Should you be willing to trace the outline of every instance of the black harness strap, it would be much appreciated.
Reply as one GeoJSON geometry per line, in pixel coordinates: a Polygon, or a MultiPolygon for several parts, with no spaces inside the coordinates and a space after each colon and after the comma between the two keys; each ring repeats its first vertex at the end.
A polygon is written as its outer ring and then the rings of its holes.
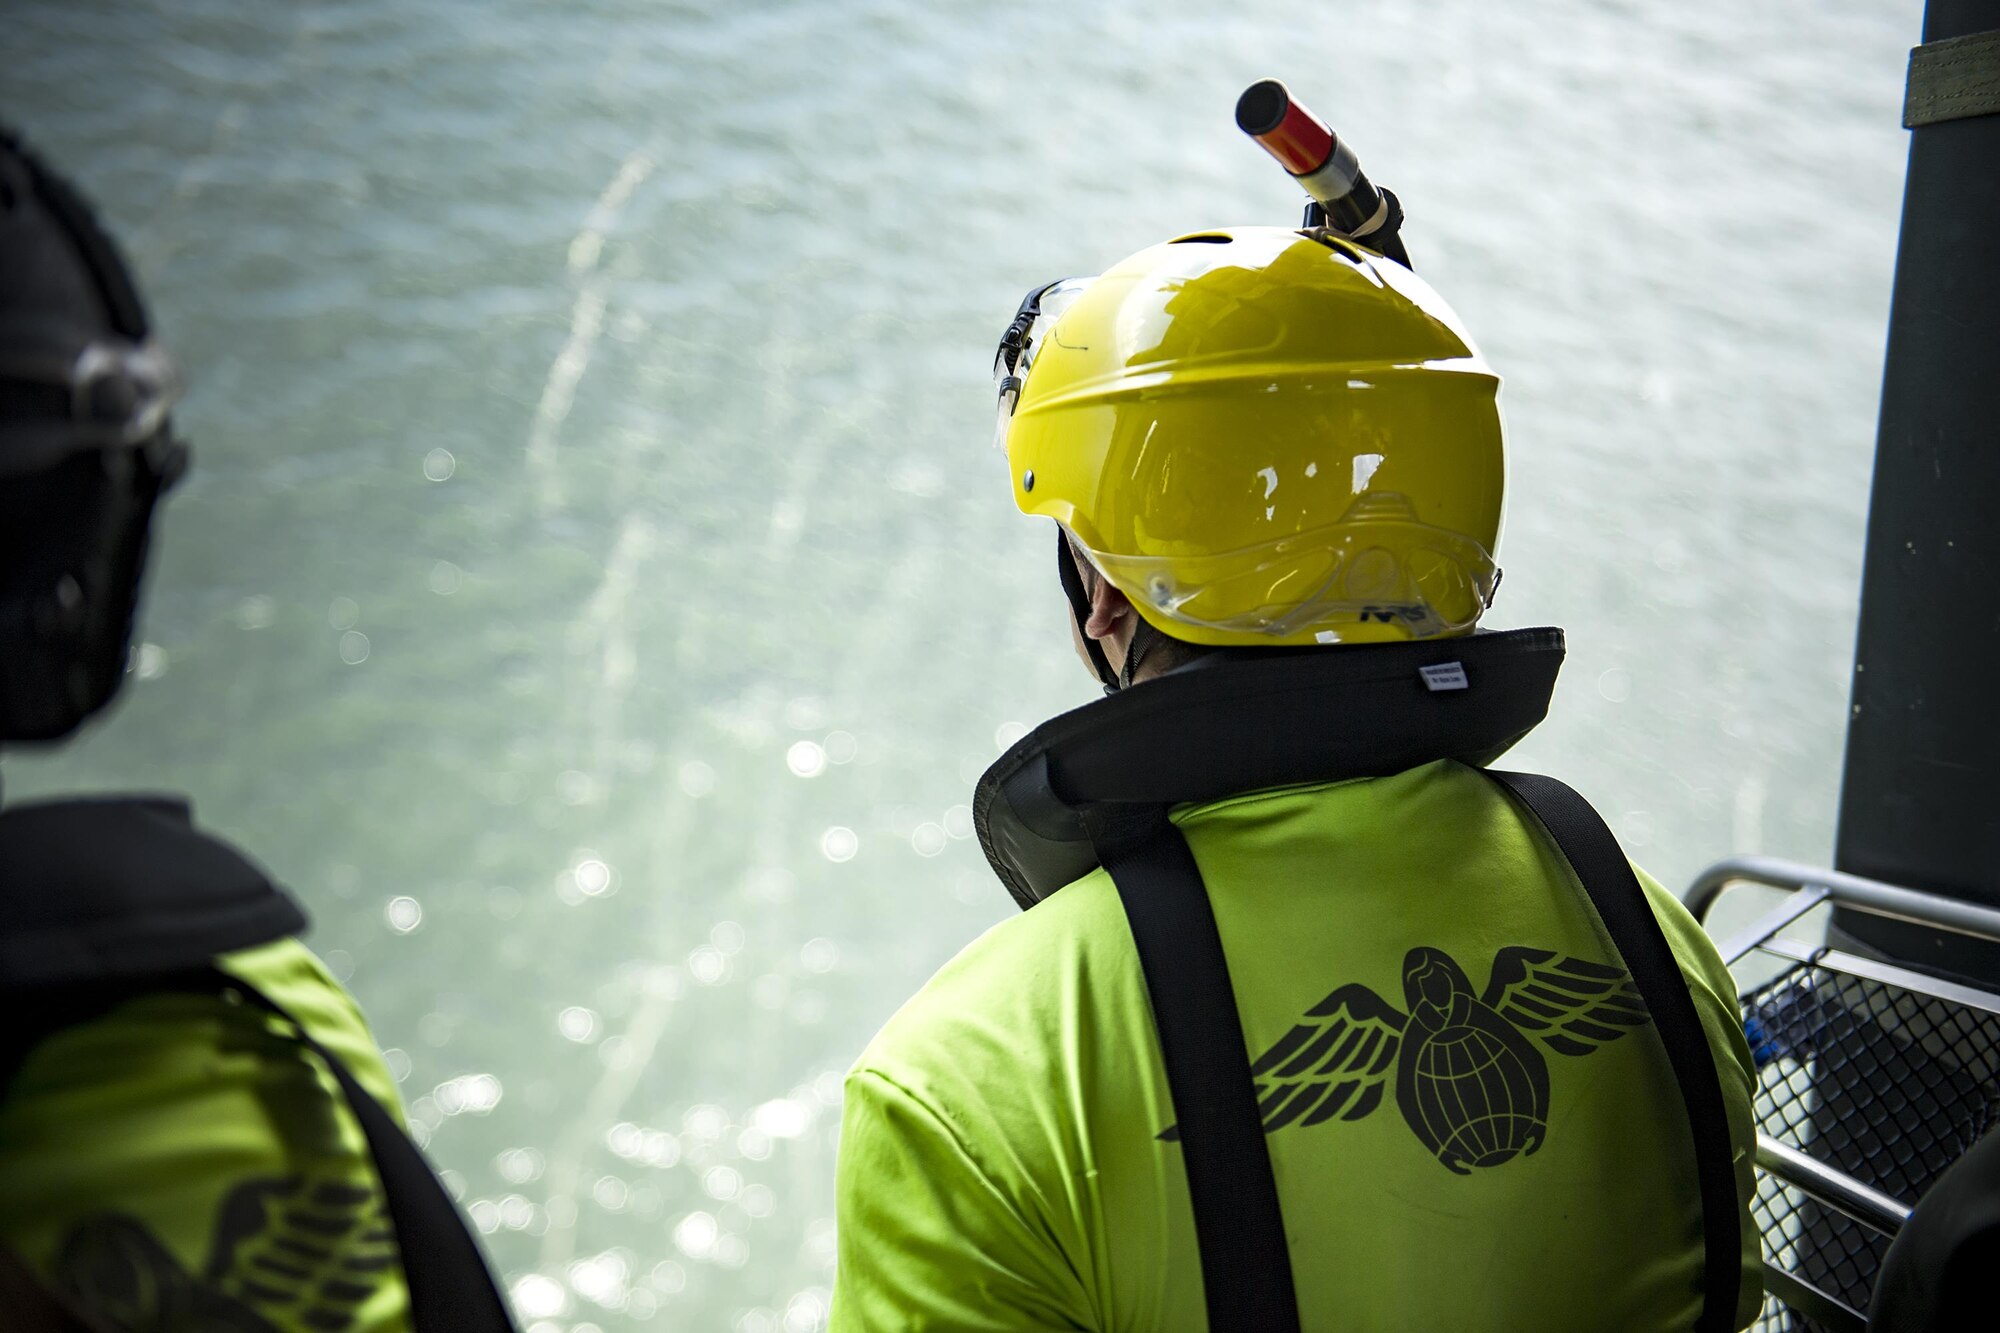
{"type": "Polygon", "coordinates": [[[210,970],[215,990],[240,994],[245,1001],[285,1021],[305,1048],[316,1054],[333,1075],[361,1127],[381,1184],[396,1237],[409,1298],[412,1327],[422,1333],[447,1330],[475,1333],[511,1333],[514,1327],[504,1300],[461,1214],[421,1152],[375,1097],[362,1087],[343,1062],[285,1010],[246,982],[219,970],[210,970]]]}
{"type": "Polygon", "coordinates": [[[282,1020],[304,1048],[318,1056],[335,1080],[361,1128],[395,1234],[410,1304],[411,1326],[419,1333],[513,1333],[515,1326],[483,1256],[456,1207],[421,1152],[380,1102],[356,1080],[347,1066],[284,1008],[242,979],[209,965],[190,970],[157,974],[116,984],[83,985],[26,992],[21,997],[28,1008],[20,1040],[0,1043],[0,1097],[32,1045],[55,1032],[94,1019],[124,1000],[167,991],[215,996],[234,996],[282,1020]]]}
{"type": "MultiPolygon", "coordinates": [[[[363,1132],[400,1250],[416,1333],[507,1333],[514,1326],[475,1239],[418,1148],[338,1058],[270,998],[212,965],[216,956],[302,933],[307,921],[295,902],[236,850],[196,830],[185,801],[157,798],[96,798],[13,807],[0,814],[0,903],[0,994],[8,1019],[0,1028],[0,1098],[4,1096],[30,1050],[57,1032],[93,1020],[129,1000],[164,991],[235,997],[283,1020],[331,1072],[363,1132]]],[[[0,1281],[7,1256],[0,1251],[0,1281]]]]}
{"type": "Polygon", "coordinates": [[[1489,776],[1532,810],[1570,863],[1637,987],[1668,1056],[1690,1123],[1702,1209],[1705,1256],[1702,1312],[1695,1326],[1698,1333],[1728,1333],[1732,1328],[1742,1274],[1741,1235],[1732,1149],[1720,1084],[1708,1042],[1676,959],[1625,856],[1601,817],[1577,792],[1556,779],[1540,775],[1485,770],[1489,776]]]}
{"type": "Polygon", "coordinates": [[[1087,826],[1123,903],[1147,985],[1178,1125],[1196,1226],[1209,1328],[1212,1333],[1296,1333],[1300,1326],[1284,1221],[1256,1101],[1248,1052],[1219,934],[1205,886],[1185,840],[1161,807],[1128,808],[1129,814],[1087,819],[1087,826]]]}
{"type": "MultiPolygon", "coordinates": [[[[1179,1129],[1193,1207],[1210,1333],[1292,1333],[1301,1326],[1282,1211],[1255,1096],[1248,1052],[1212,906],[1186,840],[1159,806],[1101,806],[1084,814],[1085,828],[1124,905],[1147,986],[1179,1129]]],[[[1740,1229],[1732,1150],[1720,1085],[1707,1041],[1678,963],[1629,864],[1600,816],[1572,789],[1551,777],[1487,771],[1538,818],[1576,873],[1648,1009],[1669,1059],[1690,1122],[1704,1223],[1703,1305],[1696,1333],[1730,1333],[1741,1280],[1740,1229]]]]}

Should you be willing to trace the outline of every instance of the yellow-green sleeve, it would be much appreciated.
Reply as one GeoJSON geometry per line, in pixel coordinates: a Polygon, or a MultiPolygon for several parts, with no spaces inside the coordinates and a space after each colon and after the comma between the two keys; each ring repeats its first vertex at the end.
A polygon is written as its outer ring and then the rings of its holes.
{"type": "Polygon", "coordinates": [[[1084,1288],[1049,1236],[1039,1233],[937,1112],[883,1074],[863,1068],[847,1079],[837,1174],[838,1263],[831,1317],[832,1333],[886,1330],[1084,1330],[1093,1327],[1084,1288]]]}
{"type": "Polygon", "coordinates": [[[1713,942],[1678,898],[1641,870],[1638,875],[1663,931],[1676,954],[1716,1060],[1735,1155],[1744,1273],[1734,1327],[1742,1330],[1755,1321],[1763,1299],[1761,1237],[1750,1207],[1755,1196],[1753,1099],[1757,1081],[1756,1067],[1743,1028],[1734,981],[1713,942]]]}
{"type": "MultiPolygon", "coordinates": [[[[387,1069],[379,1047],[358,1004],[325,967],[324,963],[298,940],[289,938],[222,956],[216,961],[222,970],[252,985],[284,1010],[345,1064],[358,1083],[381,1103],[401,1125],[406,1123],[396,1084],[387,1069]]],[[[338,1088],[330,1081],[326,1084],[330,1096],[338,1097],[338,1088]]]]}

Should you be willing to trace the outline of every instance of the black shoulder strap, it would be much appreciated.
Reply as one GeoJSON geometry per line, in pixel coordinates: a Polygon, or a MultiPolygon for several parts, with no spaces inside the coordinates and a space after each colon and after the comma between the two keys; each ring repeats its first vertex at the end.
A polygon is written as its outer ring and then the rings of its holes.
{"type": "MultiPolygon", "coordinates": [[[[1195,1219],[1211,1333],[1257,1330],[1290,1333],[1300,1325],[1280,1202],[1259,1115],[1245,1040],[1211,903],[1186,841],[1159,806],[1086,812],[1085,827],[1122,900],[1145,976],[1177,1118],[1195,1219]]],[[[1551,777],[1487,771],[1537,816],[1575,872],[1639,990],[1667,1052],[1690,1121],[1704,1222],[1704,1297],[1696,1333],[1730,1333],[1741,1277],[1739,1211],[1726,1116],[1714,1060],[1679,966],[1626,858],[1600,816],[1573,790],[1551,777]]]]}
{"type": "Polygon", "coordinates": [[[514,1326],[483,1255],[456,1206],[419,1149],[371,1093],[364,1089],[341,1060],[284,1009],[243,980],[217,970],[210,970],[216,991],[231,991],[288,1023],[304,1046],[319,1057],[333,1075],[361,1127],[380,1180],[395,1233],[409,1295],[412,1326],[419,1333],[512,1333],[514,1326]]]}
{"type": "Polygon", "coordinates": [[[173,799],[97,799],[11,807],[0,818],[0,994],[7,1002],[8,1022],[0,1028],[0,1097],[4,1095],[31,1048],[55,1032],[90,1020],[137,996],[169,990],[236,995],[285,1021],[332,1073],[363,1131],[397,1237],[416,1333],[512,1333],[507,1307],[464,1220],[415,1144],[339,1059],[269,997],[212,965],[214,956],[301,932],[307,923],[296,903],[235,849],[194,829],[186,804],[173,799]]]}
{"type": "Polygon", "coordinates": [[[1665,1049],[1689,1117],[1702,1207],[1705,1254],[1703,1306],[1696,1333],[1730,1333],[1741,1282],[1740,1226],[1733,1156],[1722,1093],[1709,1044],[1676,959],[1625,856],[1602,818],[1577,792],[1556,779],[1539,775],[1485,770],[1533,812],[1570,863],[1636,985],[1665,1049]]]}
{"type": "Polygon", "coordinates": [[[1196,863],[1183,836],[1159,807],[1144,807],[1128,815],[1087,817],[1086,824],[1123,903],[1148,989],[1174,1107],[1195,1219],[1210,1333],[1297,1333],[1299,1315],[1279,1198],[1255,1096],[1247,1048],[1213,911],[1196,863]]]}
{"type": "MultiPolygon", "coordinates": [[[[513,1325],[483,1257],[457,1209],[418,1148],[374,1096],[365,1090],[340,1059],[285,1010],[246,982],[210,965],[186,971],[130,980],[119,986],[104,984],[18,992],[30,1015],[26,1025],[35,1040],[95,1018],[122,1001],[169,990],[219,996],[233,994],[285,1021],[305,1048],[317,1055],[332,1074],[362,1130],[396,1235],[415,1333],[512,1333],[513,1325]]],[[[0,1096],[31,1042],[0,1042],[0,1096]]]]}

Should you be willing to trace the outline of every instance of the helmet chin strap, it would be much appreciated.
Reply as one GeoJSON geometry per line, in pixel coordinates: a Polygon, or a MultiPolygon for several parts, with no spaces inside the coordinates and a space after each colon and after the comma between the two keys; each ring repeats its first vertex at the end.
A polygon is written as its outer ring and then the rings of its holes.
{"type": "Polygon", "coordinates": [[[1070,536],[1058,521],[1056,525],[1056,572],[1062,575],[1062,591],[1070,600],[1070,616],[1076,617],[1076,635],[1084,641],[1084,652],[1090,653],[1090,664],[1098,670],[1098,681],[1102,681],[1106,695],[1118,694],[1118,673],[1113,673],[1111,659],[1104,655],[1104,645],[1091,636],[1086,624],[1090,624],[1090,588],[1084,587],[1084,577],[1077,567],[1076,552],[1070,549],[1070,536]]]}
{"type": "Polygon", "coordinates": [[[1107,695],[1129,688],[1144,658],[1161,636],[1151,624],[1135,615],[1136,625],[1120,671],[1114,672],[1100,642],[1089,634],[1087,628],[1091,613],[1090,592],[1084,581],[1081,565],[1065,531],[1058,525],[1058,562],[1061,581],[1070,605],[1078,633],[1107,695]]]}
{"type": "Polygon", "coordinates": [[[1134,633],[1128,645],[1121,673],[1120,688],[1128,688],[1133,684],[1136,673],[1150,649],[1164,636],[1135,612],[1134,633]]]}
{"type": "Polygon", "coordinates": [[[1066,532],[1057,524],[1059,574],[1079,636],[1107,695],[1121,688],[1120,678],[1112,669],[1100,643],[1087,632],[1087,625],[1091,614],[1090,595],[1079,568],[1079,564],[1066,532]]]}

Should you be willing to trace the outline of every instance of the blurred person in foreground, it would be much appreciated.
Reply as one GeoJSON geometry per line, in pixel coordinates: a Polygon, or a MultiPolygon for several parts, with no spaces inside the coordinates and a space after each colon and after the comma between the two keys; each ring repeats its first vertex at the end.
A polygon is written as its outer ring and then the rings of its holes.
{"type": "Polygon", "coordinates": [[[1018,509],[1054,520],[1077,650],[1110,696],[1045,723],[981,779],[974,814],[989,860],[1025,911],[972,942],[889,1021],[848,1075],[839,1164],[835,1329],[1309,1329],[1706,1330],[1744,1327],[1759,1307],[1758,1240],[1750,1219],[1753,1070],[1725,965],[1677,899],[1631,867],[1589,806],[1554,780],[1485,769],[1545,715],[1563,652],[1560,630],[1474,631],[1494,595],[1504,467],[1495,377],[1444,300],[1403,265],[1327,229],[1236,228],[1195,234],[1140,252],[1103,274],[1031,292],[999,347],[1000,436],[1018,509]]]}
{"type": "MultiPolygon", "coordinates": [[[[195,828],[185,800],[149,795],[18,804],[0,811],[0,994],[9,1014],[0,1041],[0,1328],[21,1329],[293,1331],[504,1329],[508,1323],[476,1247],[401,1125],[394,1083],[355,1003],[297,936],[307,924],[296,903],[238,851],[195,828]]],[[[129,271],[81,195],[0,127],[0,743],[59,741],[108,704],[123,678],[154,506],[185,470],[188,454],[168,417],[176,382],[129,271]]]]}

